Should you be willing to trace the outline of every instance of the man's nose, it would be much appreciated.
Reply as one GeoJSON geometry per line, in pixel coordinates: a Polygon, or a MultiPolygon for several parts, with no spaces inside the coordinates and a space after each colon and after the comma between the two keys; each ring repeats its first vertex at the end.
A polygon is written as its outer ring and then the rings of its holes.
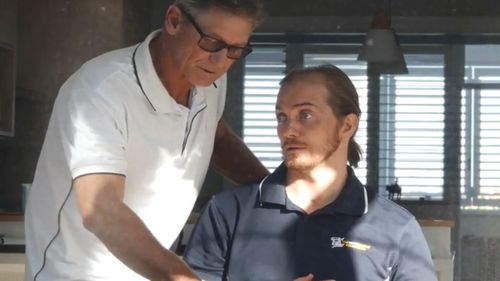
{"type": "Polygon", "coordinates": [[[299,126],[296,121],[290,120],[283,124],[283,134],[285,138],[295,137],[298,136],[299,132],[299,126]]]}

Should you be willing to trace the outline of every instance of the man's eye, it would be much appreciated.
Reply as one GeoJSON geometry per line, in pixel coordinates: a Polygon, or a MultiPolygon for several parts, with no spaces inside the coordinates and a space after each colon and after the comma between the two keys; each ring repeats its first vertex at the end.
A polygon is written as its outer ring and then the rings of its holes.
{"type": "Polygon", "coordinates": [[[204,36],[202,39],[202,41],[200,43],[206,48],[211,50],[218,51],[226,47],[226,44],[223,42],[214,38],[208,36],[204,36]]]}
{"type": "Polygon", "coordinates": [[[286,116],[282,114],[278,114],[276,117],[278,123],[282,123],[286,121],[286,116]]]}
{"type": "Polygon", "coordinates": [[[300,118],[303,119],[308,119],[312,117],[313,116],[309,113],[307,112],[303,112],[300,114],[300,118]]]}

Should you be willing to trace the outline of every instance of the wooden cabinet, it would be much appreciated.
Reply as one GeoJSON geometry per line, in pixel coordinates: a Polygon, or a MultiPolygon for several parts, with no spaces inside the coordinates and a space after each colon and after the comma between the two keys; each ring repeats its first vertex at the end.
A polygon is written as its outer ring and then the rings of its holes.
{"type": "Polygon", "coordinates": [[[0,253],[0,281],[20,281],[24,280],[25,260],[25,255],[17,253],[0,253]]]}
{"type": "Polygon", "coordinates": [[[0,211],[0,221],[19,221],[19,222],[24,220],[24,215],[21,213],[1,213],[0,211]]]}
{"type": "Polygon", "coordinates": [[[438,277],[438,281],[453,281],[453,257],[451,247],[451,230],[454,226],[454,222],[445,220],[419,220],[419,222],[432,254],[433,261],[438,277]]]}

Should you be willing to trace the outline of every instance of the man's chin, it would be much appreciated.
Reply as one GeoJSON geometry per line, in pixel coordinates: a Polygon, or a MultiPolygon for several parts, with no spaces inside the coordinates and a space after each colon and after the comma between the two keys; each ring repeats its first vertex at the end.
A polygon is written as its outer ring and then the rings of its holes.
{"type": "Polygon", "coordinates": [[[194,81],[193,80],[192,84],[201,87],[207,87],[212,86],[215,80],[213,79],[198,79],[194,81]]]}
{"type": "Polygon", "coordinates": [[[222,76],[222,75],[223,74],[219,75],[215,73],[200,72],[202,73],[197,73],[192,79],[192,84],[202,87],[207,87],[213,85],[213,84],[216,80],[222,76]]]}
{"type": "Polygon", "coordinates": [[[294,158],[296,159],[285,159],[285,166],[289,169],[299,170],[303,170],[311,168],[312,164],[308,161],[300,160],[302,159],[298,159],[294,158]]]}

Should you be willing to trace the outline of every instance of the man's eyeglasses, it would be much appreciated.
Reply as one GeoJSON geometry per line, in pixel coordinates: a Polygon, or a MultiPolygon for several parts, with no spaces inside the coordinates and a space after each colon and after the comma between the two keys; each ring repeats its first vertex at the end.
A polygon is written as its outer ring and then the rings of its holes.
{"type": "Polygon", "coordinates": [[[222,41],[205,34],[200,27],[196,22],[191,14],[187,12],[184,7],[178,6],[179,8],[188,20],[200,35],[200,38],[198,42],[198,46],[205,51],[210,52],[217,52],[227,47],[227,57],[236,60],[246,56],[252,52],[252,48],[248,45],[243,47],[229,45],[222,41]]]}

